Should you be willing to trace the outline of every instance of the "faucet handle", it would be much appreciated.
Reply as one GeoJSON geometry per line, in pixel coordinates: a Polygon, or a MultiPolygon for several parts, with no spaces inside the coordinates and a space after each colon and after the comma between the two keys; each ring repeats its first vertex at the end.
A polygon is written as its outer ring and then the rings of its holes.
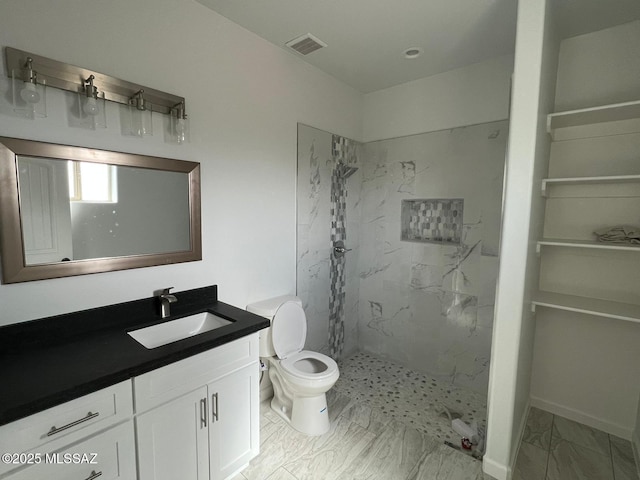
{"type": "Polygon", "coordinates": [[[161,295],[168,295],[170,294],[170,290],[174,288],[175,287],[168,287],[163,289],[161,295]]]}

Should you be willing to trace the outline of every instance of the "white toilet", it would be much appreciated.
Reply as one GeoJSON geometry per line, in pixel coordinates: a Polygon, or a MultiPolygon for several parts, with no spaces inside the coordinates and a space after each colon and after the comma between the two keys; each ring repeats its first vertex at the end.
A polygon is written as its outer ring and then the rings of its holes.
{"type": "Polygon", "coordinates": [[[270,319],[271,326],[260,331],[260,356],[268,365],[269,376],[273,385],[274,394],[271,404],[272,409],[287,421],[296,430],[309,435],[320,435],[326,433],[330,427],[325,393],[335,384],[339,377],[338,367],[335,361],[327,356],[316,352],[303,350],[306,338],[307,328],[306,318],[300,298],[293,296],[283,296],[250,304],[246,307],[248,311],[270,319]]]}

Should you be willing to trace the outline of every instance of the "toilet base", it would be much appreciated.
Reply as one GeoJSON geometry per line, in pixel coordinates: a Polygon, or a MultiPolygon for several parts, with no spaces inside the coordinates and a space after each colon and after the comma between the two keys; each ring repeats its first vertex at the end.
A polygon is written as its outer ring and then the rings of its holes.
{"type": "Polygon", "coordinates": [[[329,432],[330,425],[325,393],[312,397],[297,397],[293,399],[291,410],[279,400],[277,395],[271,400],[271,408],[296,430],[302,433],[315,436],[329,432]]]}

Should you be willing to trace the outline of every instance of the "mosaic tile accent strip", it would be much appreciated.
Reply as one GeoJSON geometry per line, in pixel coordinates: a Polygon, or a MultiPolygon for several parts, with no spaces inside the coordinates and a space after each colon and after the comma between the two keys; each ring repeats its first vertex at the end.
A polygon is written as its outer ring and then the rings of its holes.
{"type": "Polygon", "coordinates": [[[463,220],[464,199],[418,199],[416,200],[402,200],[401,211],[401,240],[417,242],[452,244],[459,245],[461,240],[463,220]]]}
{"type": "Polygon", "coordinates": [[[359,353],[339,362],[340,377],[334,387],[336,392],[348,396],[354,401],[378,411],[433,437],[460,445],[460,436],[452,429],[448,414],[454,418],[460,418],[468,424],[475,420],[480,428],[486,429],[486,396],[466,388],[456,386],[447,381],[417,372],[367,353],[359,353]]]}
{"type": "MultiPolygon", "coordinates": [[[[332,154],[335,164],[332,172],[330,197],[331,207],[331,225],[330,240],[333,247],[337,241],[346,241],[346,203],[347,191],[346,180],[349,170],[347,163],[355,164],[357,160],[355,153],[356,142],[333,134],[332,139],[332,154]]],[[[346,260],[344,256],[337,257],[332,251],[330,259],[329,326],[329,351],[331,358],[338,359],[342,355],[344,344],[344,314],[345,292],[345,264],[346,260]]]]}
{"type": "Polygon", "coordinates": [[[343,163],[350,166],[357,163],[357,156],[356,149],[357,143],[353,140],[337,135],[332,135],[332,148],[331,150],[333,159],[337,163],[343,163]]]}

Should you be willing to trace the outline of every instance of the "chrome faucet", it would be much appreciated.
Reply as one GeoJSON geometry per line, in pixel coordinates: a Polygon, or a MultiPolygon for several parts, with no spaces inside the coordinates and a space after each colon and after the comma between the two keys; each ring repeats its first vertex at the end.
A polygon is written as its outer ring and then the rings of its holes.
{"type": "Polygon", "coordinates": [[[159,296],[160,306],[161,318],[168,318],[170,315],[170,304],[179,301],[174,294],[170,294],[170,290],[175,287],[169,287],[164,289],[163,289],[159,296]]]}

